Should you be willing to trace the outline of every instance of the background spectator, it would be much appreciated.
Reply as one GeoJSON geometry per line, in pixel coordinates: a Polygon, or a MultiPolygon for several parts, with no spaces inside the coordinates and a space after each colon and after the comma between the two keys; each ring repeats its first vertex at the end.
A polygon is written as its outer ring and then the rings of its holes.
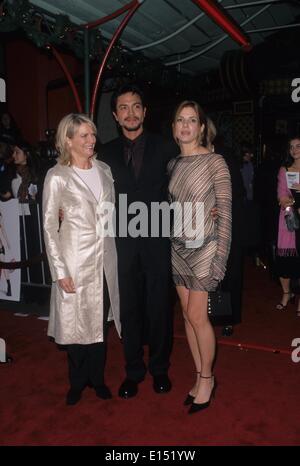
{"type": "Polygon", "coordinates": [[[16,143],[16,141],[20,139],[21,138],[21,134],[12,116],[7,112],[3,112],[1,115],[0,120],[0,139],[5,142],[12,145],[16,143]]]}
{"type": "Polygon", "coordinates": [[[15,169],[12,163],[12,152],[11,148],[8,144],[4,142],[0,142],[0,201],[4,202],[8,200],[12,197],[11,184],[15,174],[15,169]]]}

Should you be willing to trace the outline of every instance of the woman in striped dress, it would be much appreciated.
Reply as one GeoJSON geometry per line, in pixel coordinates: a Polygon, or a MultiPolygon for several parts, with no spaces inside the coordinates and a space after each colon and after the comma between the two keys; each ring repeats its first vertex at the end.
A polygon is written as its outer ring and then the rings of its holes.
{"type": "Polygon", "coordinates": [[[207,315],[208,291],[214,291],[219,283],[224,277],[231,239],[231,184],[229,172],[223,157],[208,150],[206,146],[207,134],[206,118],[200,106],[195,101],[185,101],[177,107],[173,124],[173,135],[181,150],[181,154],[170,162],[168,168],[170,177],[169,186],[170,201],[179,203],[184,213],[183,230],[180,234],[178,228],[180,217],[175,213],[172,237],[172,273],[183,311],[187,338],[196,368],[196,382],[183,403],[190,406],[189,414],[208,408],[216,387],[216,382],[212,373],[212,367],[215,355],[215,338],[213,329],[207,315]],[[216,206],[219,217],[214,221],[210,211],[216,206]],[[197,207],[202,215],[199,222],[197,207]]]}

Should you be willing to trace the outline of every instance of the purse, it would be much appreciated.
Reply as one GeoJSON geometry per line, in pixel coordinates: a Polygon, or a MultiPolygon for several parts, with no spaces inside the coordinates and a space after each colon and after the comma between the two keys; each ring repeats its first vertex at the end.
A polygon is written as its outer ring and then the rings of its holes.
{"type": "Polygon", "coordinates": [[[292,206],[288,206],[285,210],[284,216],[286,223],[287,229],[292,232],[298,229],[299,229],[299,218],[297,214],[292,206]]]}
{"type": "Polygon", "coordinates": [[[230,292],[222,290],[219,286],[216,291],[210,292],[208,294],[208,315],[212,323],[222,325],[231,324],[232,320],[232,309],[230,292]]]}

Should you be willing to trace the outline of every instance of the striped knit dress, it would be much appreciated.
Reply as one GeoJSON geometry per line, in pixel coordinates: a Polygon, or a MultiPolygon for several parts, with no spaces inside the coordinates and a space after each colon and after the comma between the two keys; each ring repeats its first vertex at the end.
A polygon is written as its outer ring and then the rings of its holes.
{"type": "Polygon", "coordinates": [[[180,236],[176,230],[177,221],[175,216],[171,237],[172,259],[172,274],[175,285],[182,285],[189,289],[205,291],[214,291],[225,274],[231,239],[231,184],[230,175],[225,161],[222,156],[214,153],[187,156],[179,156],[168,163],[169,183],[169,197],[171,202],[178,202],[183,210],[184,206],[192,206],[186,209],[187,214],[186,223],[180,236]],[[196,203],[203,203],[204,213],[203,222],[203,244],[198,246],[191,237],[186,235],[186,226],[192,227],[197,236],[197,228],[196,203]],[[213,206],[218,208],[217,220],[213,220],[211,213],[213,206]]]}

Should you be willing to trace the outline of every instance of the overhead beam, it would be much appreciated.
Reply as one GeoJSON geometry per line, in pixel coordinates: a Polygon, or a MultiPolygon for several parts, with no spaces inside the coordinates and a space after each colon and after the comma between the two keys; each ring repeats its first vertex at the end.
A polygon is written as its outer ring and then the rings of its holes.
{"type": "Polygon", "coordinates": [[[102,76],[110,54],[114,46],[117,41],[133,15],[143,2],[145,0],[135,0],[131,3],[131,7],[114,34],[105,53],[97,74],[94,86],[92,96],[90,107],[90,116],[93,120],[95,110],[97,93],[99,88],[102,76]]]}
{"type": "Polygon", "coordinates": [[[84,24],[79,25],[78,27],[73,30],[85,28],[86,29],[92,29],[108,22],[116,18],[132,8],[136,6],[136,0],[132,0],[132,1],[122,7],[111,14],[97,20],[84,24]]]}
{"type": "MultiPolygon", "coordinates": [[[[166,63],[164,64],[167,66],[171,66],[186,62],[187,62],[198,57],[202,55],[206,52],[217,46],[220,43],[228,38],[228,35],[223,35],[214,42],[200,51],[189,56],[184,58],[166,63]]],[[[272,5],[268,4],[242,22],[241,25],[242,26],[246,25],[269,8],[272,5]]]]}
{"type": "Polygon", "coordinates": [[[280,25],[272,27],[268,27],[264,28],[248,30],[246,32],[250,34],[255,33],[267,32],[271,31],[275,31],[283,29],[287,29],[291,28],[300,27],[300,23],[292,23],[294,24],[280,25]]]}
{"type": "Polygon", "coordinates": [[[234,40],[246,50],[250,50],[252,46],[250,42],[241,29],[234,24],[223,12],[215,3],[210,0],[191,0],[196,4],[218,25],[234,40]]]}
{"type": "MultiPolygon", "coordinates": [[[[172,33],[160,39],[147,44],[131,48],[132,51],[137,51],[146,49],[152,47],[156,45],[159,45],[167,41],[176,36],[192,25],[200,19],[205,16],[205,13],[201,13],[181,27],[172,33]]],[[[220,4],[224,0],[218,0],[220,4]]]]}
{"type": "Polygon", "coordinates": [[[78,113],[82,113],[82,106],[78,92],[78,91],[75,84],[70,72],[69,71],[66,64],[63,59],[62,57],[56,49],[52,44],[49,44],[45,47],[50,50],[51,50],[54,56],[64,72],[67,79],[71,88],[75,100],[78,113]]]}
{"type": "Polygon", "coordinates": [[[270,4],[277,3],[281,2],[283,0],[257,0],[255,1],[254,1],[243,3],[236,4],[230,5],[225,6],[224,9],[228,10],[235,9],[240,9],[248,7],[258,6],[266,4],[270,4]]]}

